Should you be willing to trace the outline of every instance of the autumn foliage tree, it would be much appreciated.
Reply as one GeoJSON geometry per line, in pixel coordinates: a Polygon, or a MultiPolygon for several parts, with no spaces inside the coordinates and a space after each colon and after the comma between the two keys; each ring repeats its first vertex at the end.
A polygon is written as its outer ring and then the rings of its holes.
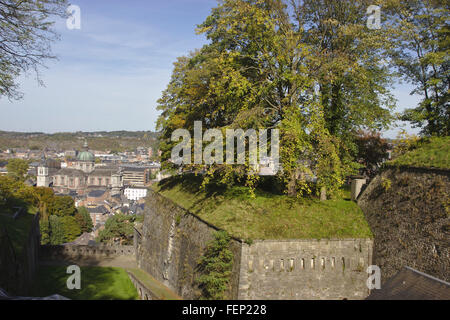
{"type": "Polygon", "coordinates": [[[382,139],[380,132],[361,131],[358,135],[356,140],[358,148],[358,152],[357,159],[363,166],[361,170],[363,174],[371,177],[376,173],[378,168],[388,157],[387,151],[389,150],[390,146],[386,139],[382,139]]]}
{"type": "MultiPolygon", "coordinates": [[[[358,0],[358,9],[353,5],[354,1],[318,1],[286,2],[279,0],[226,0],[213,10],[210,16],[196,30],[206,35],[210,43],[188,56],[179,58],[175,65],[171,81],[159,101],[160,117],[157,124],[162,131],[161,142],[162,158],[168,166],[170,155],[175,142],[171,142],[171,133],[180,127],[193,132],[194,121],[202,120],[204,129],[217,128],[221,130],[238,128],[247,129],[278,129],[280,133],[280,158],[282,170],[278,172],[277,177],[287,194],[299,196],[313,191],[307,177],[316,176],[318,190],[335,191],[343,182],[343,177],[356,171],[357,165],[354,156],[357,152],[353,132],[362,127],[375,128],[386,126],[391,119],[390,109],[393,105],[387,87],[390,82],[385,65],[380,64],[382,56],[381,46],[384,34],[365,32],[364,10],[359,12],[367,2],[358,0]]],[[[249,168],[248,157],[245,165],[219,165],[199,166],[206,170],[205,181],[218,180],[224,183],[233,183],[237,178],[245,180],[248,186],[254,187],[259,177],[249,168]]]]}

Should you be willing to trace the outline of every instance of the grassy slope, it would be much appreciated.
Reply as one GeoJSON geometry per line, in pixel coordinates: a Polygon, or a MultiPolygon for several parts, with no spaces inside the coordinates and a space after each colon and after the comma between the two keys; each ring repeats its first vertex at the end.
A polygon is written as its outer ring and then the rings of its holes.
{"type": "Polygon", "coordinates": [[[40,267],[36,280],[33,287],[33,296],[38,296],[42,297],[55,294],[59,294],[68,298],[76,300],[138,300],[138,295],[136,290],[124,269],[120,268],[106,267],[81,267],[81,290],[68,290],[66,282],[70,275],[66,273],[67,268],[62,266],[52,266],[50,267],[40,267]]]}
{"type": "Polygon", "coordinates": [[[36,208],[29,208],[28,211],[16,220],[12,220],[13,212],[0,211],[0,228],[6,228],[7,233],[10,238],[17,257],[21,257],[23,247],[26,243],[31,226],[36,212],[36,208]]]}
{"type": "Polygon", "coordinates": [[[188,178],[181,183],[170,183],[164,182],[154,187],[155,190],[214,225],[229,232],[233,236],[243,239],[289,239],[312,238],[320,239],[325,238],[364,238],[372,236],[368,225],[360,208],[348,199],[330,200],[322,202],[310,199],[296,199],[281,195],[275,195],[257,191],[256,198],[251,198],[243,187],[234,187],[223,191],[201,192],[191,184],[188,178]]]}
{"type": "Polygon", "coordinates": [[[438,138],[432,138],[423,140],[417,148],[405,154],[390,162],[389,164],[397,166],[427,167],[442,168],[446,169],[450,168],[450,137],[440,137],[438,138]]]}

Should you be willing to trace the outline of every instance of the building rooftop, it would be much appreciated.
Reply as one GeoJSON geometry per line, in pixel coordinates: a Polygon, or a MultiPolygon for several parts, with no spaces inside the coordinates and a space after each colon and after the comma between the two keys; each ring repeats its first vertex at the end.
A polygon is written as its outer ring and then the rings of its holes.
{"type": "Polygon", "coordinates": [[[102,205],[103,206],[99,206],[94,208],[87,208],[87,210],[91,213],[98,213],[105,214],[109,212],[107,208],[106,207],[102,205]]]}
{"type": "Polygon", "coordinates": [[[379,290],[373,290],[367,300],[450,300],[450,283],[449,283],[426,274],[406,266],[394,276],[385,282],[379,290]]]}
{"type": "Polygon", "coordinates": [[[92,197],[93,198],[98,197],[102,197],[105,193],[107,191],[103,190],[93,190],[88,193],[88,197],[92,197]]]}
{"type": "Polygon", "coordinates": [[[87,175],[81,170],[80,170],[72,168],[65,168],[58,170],[56,173],[56,175],[63,175],[68,176],[81,177],[87,175]]]}
{"type": "Polygon", "coordinates": [[[118,170],[117,169],[109,168],[96,168],[89,174],[92,176],[110,176],[113,174],[117,173],[118,170]]]}

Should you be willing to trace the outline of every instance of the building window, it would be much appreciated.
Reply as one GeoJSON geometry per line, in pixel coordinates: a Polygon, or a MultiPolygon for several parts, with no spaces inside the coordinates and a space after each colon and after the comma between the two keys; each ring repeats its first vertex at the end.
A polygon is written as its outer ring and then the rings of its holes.
{"type": "Polygon", "coordinates": [[[102,178],[98,178],[98,185],[101,185],[102,183],[102,178]]]}

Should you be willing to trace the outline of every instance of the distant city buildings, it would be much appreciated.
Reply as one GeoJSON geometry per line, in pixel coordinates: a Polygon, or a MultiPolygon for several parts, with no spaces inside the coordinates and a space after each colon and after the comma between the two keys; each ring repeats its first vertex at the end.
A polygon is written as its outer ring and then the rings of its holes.
{"type": "Polygon", "coordinates": [[[113,189],[119,192],[123,185],[119,168],[109,167],[95,167],[95,157],[88,149],[87,141],[85,143],[84,150],[77,155],[76,160],[68,163],[67,166],[56,171],[50,172],[47,159],[42,161],[38,168],[37,183],[37,187],[47,187],[52,186],[56,193],[68,193],[71,191],[76,191],[78,195],[87,193],[89,189],[96,188],[104,188],[113,189]]]}
{"type": "Polygon", "coordinates": [[[126,187],[124,190],[124,194],[128,200],[140,200],[146,197],[147,195],[147,188],[143,187],[126,187]]]}
{"type": "Polygon", "coordinates": [[[74,198],[77,207],[83,206],[87,208],[94,224],[96,232],[103,227],[106,221],[110,216],[118,213],[127,214],[138,214],[143,211],[144,199],[147,195],[147,188],[154,179],[161,178],[160,171],[160,164],[148,160],[152,153],[151,149],[140,147],[133,152],[125,152],[117,154],[112,154],[102,151],[90,151],[86,140],[83,149],[79,152],[75,150],[69,150],[51,153],[56,157],[61,157],[58,161],[49,157],[50,152],[45,151],[46,157],[41,153],[41,160],[31,164],[31,168],[35,171],[37,179],[36,186],[41,187],[51,187],[58,195],[68,195],[74,198]]]}
{"type": "Polygon", "coordinates": [[[124,185],[143,187],[148,185],[150,181],[150,171],[148,168],[142,167],[135,167],[129,166],[127,167],[122,167],[123,181],[124,185]]]}
{"type": "Polygon", "coordinates": [[[158,180],[165,176],[160,173],[160,163],[150,160],[155,155],[152,148],[138,147],[133,151],[128,151],[112,153],[108,150],[90,150],[86,140],[83,147],[80,151],[74,149],[58,150],[46,148],[42,150],[19,148],[4,149],[0,150],[0,175],[7,175],[6,165],[9,159],[18,158],[25,160],[30,160],[28,175],[34,179],[27,179],[27,184],[39,187],[49,187],[53,189],[56,195],[69,195],[74,199],[76,207],[84,206],[88,210],[94,224],[95,233],[102,229],[107,219],[112,215],[120,213],[125,214],[141,214],[144,209],[144,199],[147,195],[147,188],[153,181],[158,180]]]}

